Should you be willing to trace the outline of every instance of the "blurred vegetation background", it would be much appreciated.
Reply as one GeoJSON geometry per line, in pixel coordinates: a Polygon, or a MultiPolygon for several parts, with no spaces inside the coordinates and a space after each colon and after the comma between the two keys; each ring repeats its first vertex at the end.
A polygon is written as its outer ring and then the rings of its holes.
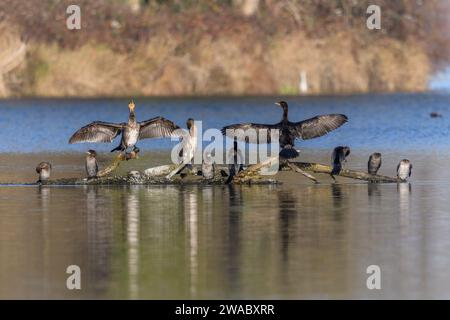
{"type": "Polygon", "coordinates": [[[426,91],[429,78],[433,73],[449,63],[450,57],[449,19],[450,6],[446,0],[220,0],[76,0],[1,0],[0,5],[0,96],[126,96],[149,95],[204,95],[317,94],[386,91],[426,91]],[[75,3],[81,7],[81,30],[67,30],[66,25],[66,7],[75,3]],[[367,7],[373,3],[381,7],[381,30],[370,30],[366,27],[367,7]]]}

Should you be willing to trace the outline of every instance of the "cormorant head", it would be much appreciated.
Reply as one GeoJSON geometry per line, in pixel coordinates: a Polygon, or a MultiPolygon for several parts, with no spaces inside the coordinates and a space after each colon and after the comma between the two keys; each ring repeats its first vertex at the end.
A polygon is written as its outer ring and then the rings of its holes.
{"type": "Polygon", "coordinates": [[[188,129],[192,129],[191,128],[194,124],[194,119],[190,118],[188,119],[186,124],[188,129]]]}
{"type": "Polygon", "coordinates": [[[87,151],[86,154],[91,157],[96,157],[97,154],[95,150],[90,149],[90,150],[87,151]]]}
{"type": "Polygon", "coordinates": [[[334,149],[334,153],[337,155],[341,154],[345,156],[346,158],[350,153],[350,148],[347,146],[339,146],[334,149]]]}
{"type": "Polygon", "coordinates": [[[51,170],[52,167],[50,163],[48,162],[41,162],[41,164],[40,162],[36,168],[36,172],[39,173],[43,170],[51,170]]]}
{"type": "Polygon", "coordinates": [[[372,154],[372,156],[374,159],[378,159],[381,158],[381,153],[376,152],[372,154]]]}
{"type": "Polygon", "coordinates": [[[134,105],[133,99],[129,104],[128,106],[131,113],[132,112],[133,112],[135,108],[135,103],[134,105]]]}
{"type": "Polygon", "coordinates": [[[276,103],[275,104],[279,106],[284,110],[287,110],[288,106],[288,104],[284,101],[280,101],[276,103]]]}
{"type": "Polygon", "coordinates": [[[410,163],[411,162],[407,159],[404,159],[400,161],[400,164],[403,165],[409,165],[410,163]]]}
{"type": "Polygon", "coordinates": [[[343,148],[343,152],[346,158],[350,153],[350,148],[348,146],[344,146],[343,148]]]}

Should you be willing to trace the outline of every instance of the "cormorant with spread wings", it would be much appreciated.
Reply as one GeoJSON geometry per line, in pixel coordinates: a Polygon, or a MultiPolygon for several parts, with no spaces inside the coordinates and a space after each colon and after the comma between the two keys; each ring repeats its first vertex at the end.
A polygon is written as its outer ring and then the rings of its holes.
{"type": "Polygon", "coordinates": [[[137,122],[134,110],[136,105],[131,101],[129,104],[129,117],[127,123],[112,123],[97,121],[91,123],[77,130],[72,136],[69,141],[69,144],[85,142],[97,142],[110,143],[120,134],[122,134],[121,142],[120,145],[111,151],[125,151],[129,148],[133,148],[139,140],[150,138],[167,137],[171,137],[175,130],[179,129],[179,127],[171,121],[161,117],[157,117],[147,120],[141,122],[137,122]]]}
{"type": "Polygon", "coordinates": [[[262,124],[248,123],[228,125],[223,128],[221,133],[230,137],[235,137],[239,140],[254,143],[271,143],[270,129],[279,129],[279,141],[281,149],[280,156],[286,159],[298,157],[298,151],[294,149],[294,142],[296,138],[304,140],[310,139],[322,136],[336,129],[348,121],[347,115],[339,114],[333,114],[321,115],[305,120],[298,122],[290,122],[288,119],[288,105],[284,100],[277,103],[283,110],[283,116],[281,122],[274,124],[262,124]],[[259,142],[259,130],[267,129],[267,140],[259,142]],[[249,128],[256,131],[256,137],[247,135],[246,132],[249,128]]]}

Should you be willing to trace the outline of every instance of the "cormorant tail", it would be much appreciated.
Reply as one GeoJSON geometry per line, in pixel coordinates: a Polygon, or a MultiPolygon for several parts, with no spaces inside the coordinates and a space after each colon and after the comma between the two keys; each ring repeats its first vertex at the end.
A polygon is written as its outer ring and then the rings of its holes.
{"type": "Polygon", "coordinates": [[[111,150],[110,152],[121,151],[123,151],[122,145],[119,145],[119,146],[111,150]]]}

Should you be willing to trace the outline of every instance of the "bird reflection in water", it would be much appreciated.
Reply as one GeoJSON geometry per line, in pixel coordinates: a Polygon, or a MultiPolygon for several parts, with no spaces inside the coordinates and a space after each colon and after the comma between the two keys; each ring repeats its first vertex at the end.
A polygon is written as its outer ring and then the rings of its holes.
{"type": "MultiPolygon", "coordinates": [[[[52,188],[40,185],[39,186],[37,189],[38,194],[38,198],[40,201],[40,205],[42,209],[43,212],[47,213],[50,201],[50,199],[51,189],[52,188]]],[[[46,218],[46,216],[44,213],[43,217],[46,218]]]]}
{"type": "Polygon", "coordinates": [[[110,273],[110,263],[113,235],[112,216],[111,211],[106,208],[103,200],[104,195],[100,193],[97,186],[85,186],[84,191],[86,207],[87,230],[88,246],[88,273],[89,283],[93,283],[96,287],[106,291],[110,273]]]}
{"type": "MultiPolygon", "coordinates": [[[[283,269],[287,268],[288,264],[289,256],[289,247],[293,240],[291,234],[295,234],[295,232],[291,232],[293,225],[296,225],[297,215],[297,199],[292,190],[282,190],[277,193],[278,197],[279,217],[280,240],[282,259],[283,263],[282,265],[283,269]]],[[[283,274],[287,274],[287,270],[284,270],[283,274]]]]}
{"type": "Polygon", "coordinates": [[[228,225],[226,254],[228,262],[226,266],[226,270],[229,289],[233,292],[237,290],[241,287],[240,280],[240,268],[242,247],[241,224],[243,205],[243,195],[242,186],[238,186],[230,184],[227,187],[229,203],[228,204],[228,225]]]}
{"type": "Polygon", "coordinates": [[[399,221],[401,229],[404,234],[408,233],[410,221],[409,212],[410,214],[410,208],[411,188],[411,184],[409,183],[400,183],[398,184],[397,185],[397,190],[399,197],[398,196],[399,202],[399,208],[400,216],[399,221]]]}
{"type": "Polygon", "coordinates": [[[381,199],[381,193],[379,183],[369,183],[367,184],[368,196],[369,198],[372,197],[374,198],[381,199]]]}
{"type": "Polygon", "coordinates": [[[342,185],[338,183],[334,183],[332,184],[331,185],[331,191],[333,203],[334,208],[340,209],[343,205],[344,196],[343,194],[342,185]]]}
{"type": "Polygon", "coordinates": [[[139,186],[131,186],[127,195],[126,202],[126,216],[127,228],[126,230],[128,246],[128,261],[129,283],[129,295],[131,299],[136,299],[139,295],[138,277],[140,257],[139,254],[139,234],[140,214],[140,210],[138,194],[139,190],[139,186]]]}
{"type": "Polygon", "coordinates": [[[40,186],[37,188],[38,192],[38,198],[40,201],[40,206],[42,209],[42,228],[43,244],[44,242],[42,254],[43,258],[43,275],[42,279],[44,293],[48,293],[51,289],[48,285],[50,282],[51,276],[50,272],[51,268],[51,264],[49,255],[45,252],[49,252],[51,240],[50,239],[50,229],[49,216],[50,212],[49,207],[51,195],[51,187],[40,186]]]}
{"type": "Polygon", "coordinates": [[[198,264],[198,217],[197,194],[197,190],[192,191],[184,191],[184,206],[185,222],[186,234],[189,235],[189,250],[190,280],[190,293],[192,298],[195,298],[197,294],[198,264]]]}

